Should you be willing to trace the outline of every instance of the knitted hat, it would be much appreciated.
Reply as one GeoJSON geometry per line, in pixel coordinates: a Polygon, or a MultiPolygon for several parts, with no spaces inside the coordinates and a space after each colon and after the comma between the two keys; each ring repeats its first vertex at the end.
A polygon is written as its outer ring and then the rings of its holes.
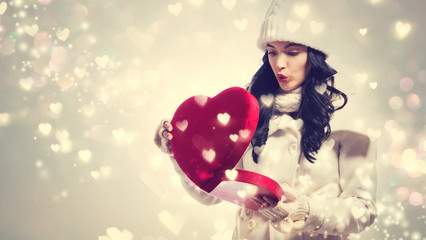
{"type": "Polygon", "coordinates": [[[324,3],[331,1],[315,0],[273,0],[266,14],[265,20],[262,25],[257,45],[262,51],[266,51],[266,45],[268,42],[279,41],[289,41],[305,45],[323,52],[323,53],[328,54],[328,50],[334,37],[331,30],[333,26],[332,21],[326,21],[333,15],[325,12],[329,6],[324,6],[324,3]]]}

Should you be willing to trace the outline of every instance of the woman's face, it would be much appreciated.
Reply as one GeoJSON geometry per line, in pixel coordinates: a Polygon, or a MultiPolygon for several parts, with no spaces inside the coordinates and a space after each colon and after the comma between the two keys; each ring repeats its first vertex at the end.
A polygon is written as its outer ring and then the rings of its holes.
{"type": "Polygon", "coordinates": [[[269,62],[281,89],[287,91],[292,90],[298,87],[303,83],[309,72],[310,67],[307,61],[307,46],[298,44],[292,42],[284,41],[276,41],[274,42],[269,42],[267,45],[267,49],[269,62]]]}

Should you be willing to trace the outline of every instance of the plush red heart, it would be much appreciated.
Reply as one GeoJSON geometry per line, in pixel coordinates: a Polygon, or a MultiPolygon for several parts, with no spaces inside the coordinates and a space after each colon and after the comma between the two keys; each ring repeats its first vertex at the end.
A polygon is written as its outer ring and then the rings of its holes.
{"type": "MultiPolygon", "coordinates": [[[[188,99],[181,104],[176,111],[171,122],[173,127],[171,145],[173,154],[179,166],[192,182],[205,191],[226,200],[243,206],[246,202],[246,197],[250,191],[246,184],[259,186],[255,191],[279,200],[281,195],[279,185],[274,181],[262,175],[242,170],[229,171],[234,168],[244,153],[251,140],[256,129],[259,115],[259,107],[256,98],[245,90],[238,87],[232,87],[223,91],[213,98],[205,96],[195,96],[188,99]]],[[[247,203],[251,209],[256,207],[247,203]]]]}

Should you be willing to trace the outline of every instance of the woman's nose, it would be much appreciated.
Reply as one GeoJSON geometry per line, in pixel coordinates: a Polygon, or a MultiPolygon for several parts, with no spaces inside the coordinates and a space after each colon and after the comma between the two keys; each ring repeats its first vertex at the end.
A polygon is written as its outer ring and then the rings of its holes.
{"type": "Polygon", "coordinates": [[[286,58],[285,54],[279,54],[277,61],[277,66],[279,69],[286,68],[287,66],[287,56],[286,58]]]}

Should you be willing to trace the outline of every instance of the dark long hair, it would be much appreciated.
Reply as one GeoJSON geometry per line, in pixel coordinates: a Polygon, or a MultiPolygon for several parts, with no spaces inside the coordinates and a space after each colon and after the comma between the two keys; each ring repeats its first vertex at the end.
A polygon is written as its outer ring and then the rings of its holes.
{"type": "MultiPolygon", "coordinates": [[[[322,143],[330,136],[331,128],[329,123],[335,111],[339,110],[345,106],[347,102],[347,97],[345,94],[334,87],[334,76],[337,72],[326,63],[326,55],[322,52],[312,48],[307,47],[308,58],[306,62],[310,64],[310,70],[308,75],[302,85],[302,98],[300,108],[294,117],[302,119],[304,123],[302,131],[301,146],[301,150],[308,161],[312,163],[316,160],[315,155],[320,148],[322,143]],[[336,107],[332,104],[332,100],[339,99],[343,99],[342,106],[336,107]],[[315,89],[323,84],[327,84],[326,91],[322,94],[315,89]]],[[[266,143],[269,129],[269,123],[274,111],[274,107],[264,105],[260,99],[262,95],[274,94],[274,99],[280,88],[269,62],[267,51],[262,59],[263,63],[252,79],[247,89],[258,100],[260,112],[258,125],[252,141],[253,145],[252,157],[257,164],[258,156],[254,150],[256,146],[260,147],[266,143]]]]}

